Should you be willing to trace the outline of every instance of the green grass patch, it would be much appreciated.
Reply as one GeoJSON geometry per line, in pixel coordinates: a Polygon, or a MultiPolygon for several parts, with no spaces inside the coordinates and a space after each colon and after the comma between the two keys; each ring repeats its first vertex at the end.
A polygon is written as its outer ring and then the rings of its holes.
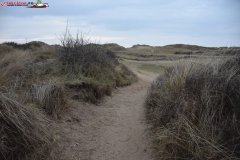
{"type": "Polygon", "coordinates": [[[138,69],[138,70],[142,71],[151,72],[157,74],[162,74],[164,72],[165,68],[162,66],[151,64],[143,64],[139,66],[138,69]]]}

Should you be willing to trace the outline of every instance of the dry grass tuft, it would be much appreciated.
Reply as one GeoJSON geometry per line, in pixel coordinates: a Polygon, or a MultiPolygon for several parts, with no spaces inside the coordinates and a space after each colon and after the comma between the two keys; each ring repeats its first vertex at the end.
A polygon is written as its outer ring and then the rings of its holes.
{"type": "Polygon", "coordinates": [[[28,159],[27,157],[31,156],[32,159],[39,158],[43,158],[45,155],[48,148],[47,148],[50,142],[51,135],[47,131],[45,124],[46,119],[42,116],[40,112],[32,108],[26,107],[0,93],[0,120],[1,124],[0,129],[0,159],[6,160],[9,159],[28,159]]]}
{"type": "Polygon", "coordinates": [[[44,83],[39,85],[34,85],[33,98],[44,110],[47,113],[53,117],[57,118],[62,114],[65,112],[68,107],[68,105],[66,97],[64,91],[64,89],[58,84],[57,83],[50,80],[50,81],[44,83]]]}
{"type": "Polygon", "coordinates": [[[9,84],[10,83],[15,85],[13,86],[21,86],[28,78],[28,77],[32,75],[32,71],[31,54],[30,56],[29,52],[23,51],[13,51],[13,52],[6,54],[1,58],[0,63],[1,68],[0,69],[1,73],[0,78],[0,82],[3,83],[9,84]]]}
{"type": "Polygon", "coordinates": [[[149,90],[148,96],[146,100],[146,108],[147,118],[153,126],[154,141],[157,157],[161,159],[240,159],[240,153],[240,104],[240,57],[236,55],[225,58],[205,59],[200,58],[196,60],[185,62],[185,64],[179,64],[166,70],[163,76],[158,77],[149,90]]]}

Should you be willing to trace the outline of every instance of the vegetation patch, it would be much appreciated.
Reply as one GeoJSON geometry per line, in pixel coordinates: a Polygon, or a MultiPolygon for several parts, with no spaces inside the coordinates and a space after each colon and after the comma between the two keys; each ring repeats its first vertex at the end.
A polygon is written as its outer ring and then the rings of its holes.
{"type": "Polygon", "coordinates": [[[11,159],[37,159],[46,158],[45,156],[47,155],[48,149],[51,143],[51,137],[50,133],[47,129],[46,124],[47,119],[37,110],[33,108],[27,107],[8,97],[0,92],[0,116],[1,128],[0,133],[1,137],[0,142],[0,159],[4,160],[11,159]]]}
{"type": "Polygon", "coordinates": [[[158,77],[154,83],[150,87],[146,101],[146,116],[149,122],[152,126],[152,130],[155,152],[159,159],[240,159],[240,134],[239,130],[240,126],[240,90],[238,86],[240,85],[240,57],[235,55],[223,58],[207,59],[199,59],[191,61],[168,68],[163,75],[158,77]]]}
{"type": "Polygon", "coordinates": [[[123,65],[119,63],[117,58],[114,52],[106,49],[106,46],[91,43],[87,37],[83,34],[73,37],[67,29],[60,39],[62,45],[57,45],[51,46],[41,42],[31,42],[24,44],[19,44],[12,42],[7,42],[0,45],[0,120],[1,124],[0,151],[0,159],[39,159],[49,157],[49,153],[45,149],[51,151],[51,134],[47,132],[48,128],[46,127],[48,118],[61,118],[61,115],[66,114],[70,106],[69,99],[79,99],[94,103],[98,103],[100,99],[106,95],[111,95],[111,92],[117,87],[125,86],[137,81],[137,77],[123,65]],[[43,112],[47,115],[42,115],[43,112]]]}
{"type": "Polygon", "coordinates": [[[32,96],[33,94],[33,100],[48,114],[55,118],[60,117],[61,114],[65,112],[68,107],[68,103],[64,91],[63,87],[62,87],[58,84],[57,83],[50,80],[51,81],[48,81],[38,85],[34,84],[33,87],[33,91],[32,96]]]}
{"type": "Polygon", "coordinates": [[[162,74],[164,72],[165,68],[162,66],[151,64],[143,64],[139,66],[138,69],[144,71],[150,72],[158,74],[162,74]]]}
{"type": "Polygon", "coordinates": [[[185,52],[177,51],[173,54],[179,54],[190,55],[194,53],[192,52],[185,52]]]}

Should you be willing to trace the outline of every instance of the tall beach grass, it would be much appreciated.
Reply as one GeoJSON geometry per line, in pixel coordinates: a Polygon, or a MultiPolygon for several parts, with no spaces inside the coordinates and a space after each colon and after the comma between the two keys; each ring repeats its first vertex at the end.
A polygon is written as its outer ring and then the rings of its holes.
{"type": "Polygon", "coordinates": [[[146,116],[149,122],[152,126],[152,133],[157,159],[240,159],[240,81],[240,59],[239,55],[235,55],[222,58],[218,57],[212,58],[203,58],[194,59],[180,63],[173,67],[168,68],[163,75],[158,77],[152,84],[149,90],[145,105],[146,109],[146,116]]]}

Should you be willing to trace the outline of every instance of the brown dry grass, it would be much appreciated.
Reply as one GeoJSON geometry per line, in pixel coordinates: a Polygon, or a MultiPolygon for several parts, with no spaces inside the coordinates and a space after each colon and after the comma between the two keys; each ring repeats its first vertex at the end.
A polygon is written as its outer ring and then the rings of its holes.
{"type": "Polygon", "coordinates": [[[69,105],[65,94],[64,92],[64,88],[59,84],[58,84],[55,82],[50,80],[50,81],[45,82],[42,84],[38,85],[34,85],[33,94],[33,98],[37,103],[39,105],[43,108],[45,112],[55,118],[61,117],[60,116],[64,113],[65,113],[68,106],[69,105]]]}
{"type": "Polygon", "coordinates": [[[44,158],[47,154],[49,145],[51,142],[51,135],[45,126],[46,122],[46,118],[36,109],[24,106],[14,100],[9,98],[0,92],[0,123],[1,121],[0,133],[1,137],[0,142],[0,159],[4,160],[11,159],[39,159],[44,158]]]}
{"type": "Polygon", "coordinates": [[[148,96],[146,100],[146,112],[149,123],[153,125],[152,131],[154,139],[154,145],[158,159],[240,159],[240,136],[239,132],[240,124],[240,108],[240,92],[239,88],[240,82],[240,56],[230,56],[227,58],[219,58],[211,59],[202,58],[190,60],[167,69],[163,75],[158,77],[149,90],[148,96]]]}
{"type": "Polygon", "coordinates": [[[62,114],[67,114],[67,110],[70,106],[69,99],[76,97],[79,99],[96,103],[105,95],[111,95],[112,90],[117,87],[129,85],[137,80],[136,76],[123,65],[119,64],[117,60],[112,52],[103,52],[96,57],[92,52],[93,58],[83,68],[76,63],[73,70],[72,64],[64,64],[61,60],[55,53],[55,47],[38,42],[32,42],[22,45],[11,43],[0,44],[0,103],[0,120],[1,124],[0,131],[0,159],[40,159],[48,157],[51,151],[53,142],[51,142],[52,135],[46,126],[47,123],[46,118],[61,118],[62,114]],[[43,116],[42,112],[48,114],[43,116]],[[69,87],[68,84],[75,87],[69,87]]]}

